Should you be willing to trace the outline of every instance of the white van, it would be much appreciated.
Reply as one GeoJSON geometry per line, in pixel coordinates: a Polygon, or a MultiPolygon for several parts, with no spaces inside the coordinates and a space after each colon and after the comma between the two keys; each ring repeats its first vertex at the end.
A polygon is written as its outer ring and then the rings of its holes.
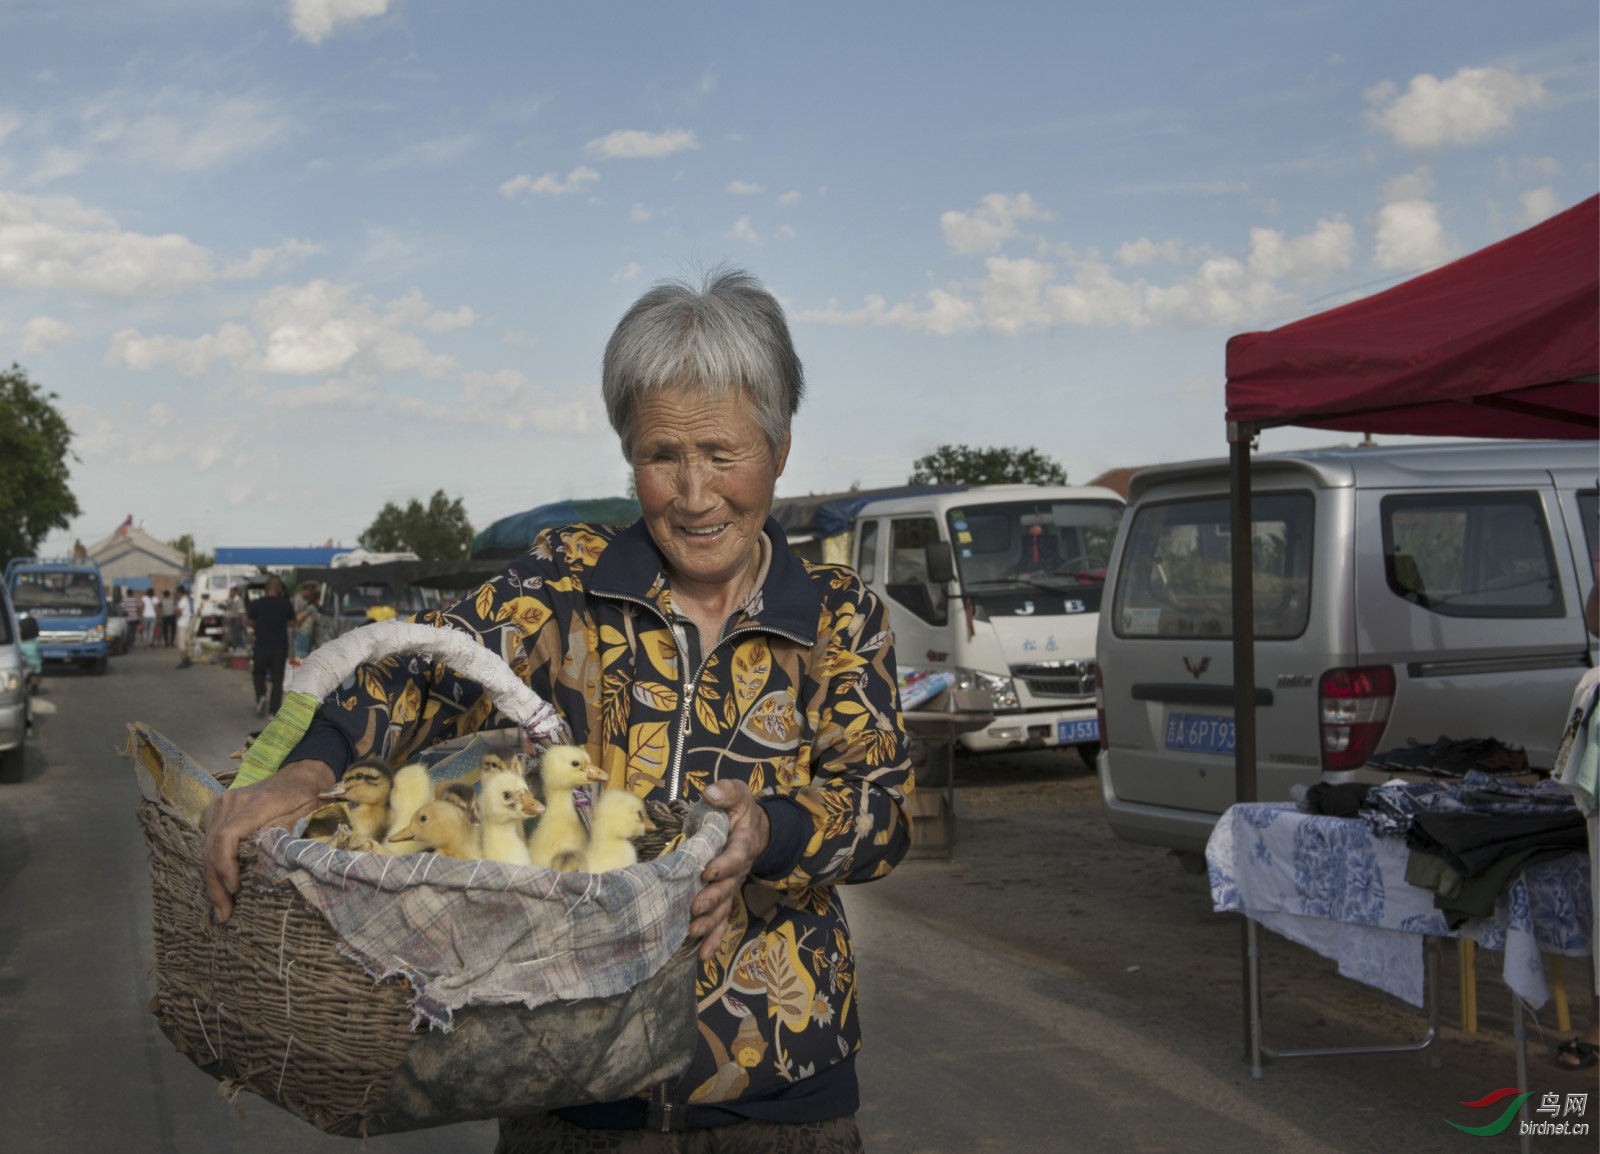
{"type": "Polygon", "coordinates": [[[196,571],[190,584],[190,590],[198,620],[197,636],[226,642],[225,610],[230,588],[237,587],[242,595],[248,583],[261,576],[260,567],[248,564],[221,564],[196,571]]]}
{"type": "MultiPolygon", "coordinates": [[[[1582,606],[1595,578],[1597,453],[1594,443],[1484,442],[1395,448],[1355,447],[1262,456],[1253,463],[1258,790],[1261,801],[1286,800],[1293,784],[1353,778],[1374,754],[1418,740],[1489,738],[1524,746],[1532,767],[1550,768],[1578,677],[1600,657],[1582,622],[1582,606]]],[[[1202,851],[1217,816],[1234,801],[1230,524],[1227,461],[1205,461],[1143,470],[1130,483],[1128,512],[1114,552],[1097,647],[1103,726],[1099,773],[1110,825],[1123,839],[1202,851]]]]}
{"type": "Polygon", "coordinates": [[[1112,490],[1092,487],[1000,485],[874,501],[855,514],[848,558],[866,582],[888,602],[900,668],[954,671],[958,688],[987,691],[997,715],[993,724],[959,739],[970,751],[986,751],[1028,746],[1072,745],[1092,761],[1100,736],[1093,700],[1095,633],[1110,550],[1123,509],[1122,499],[1112,490]]]}

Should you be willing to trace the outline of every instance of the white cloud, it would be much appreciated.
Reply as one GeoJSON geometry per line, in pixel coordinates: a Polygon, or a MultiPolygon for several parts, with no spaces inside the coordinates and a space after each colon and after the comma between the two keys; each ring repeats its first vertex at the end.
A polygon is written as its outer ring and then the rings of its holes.
{"type": "Polygon", "coordinates": [[[508,200],[526,194],[560,196],[568,195],[582,190],[600,179],[600,173],[586,166],[578,166],[563,179],[552,173],[547,173],[536,179],[527,174],[520,174],[501,184],[499,190],[508,200]]]}
{"type": "Polygon", "coordinates": [[[643,269],[637,261],[630,261],[613,275],[611,279],[615,283],[622,283],[635,279],[643,269]]]}
{"type": "Polygon", "coordinates": [[[387,13],[391,0],[289,0],[288,9],[290,23],[296,37],[314,45],[321,43],[341,28],[363,20],[377,17],[387,13]]]}
{"type": "Polygon", "coordinates": [[[1383,201],[1388,202],[1426,198],[1434,191],[1435,182],[1430,169],[1425,166],[1411,172],[1397,176],[1386,183],[1383,193],[1383,201]]]}
{"type": "Polygon", "coordinates": [[[1150,264],[1159,259],[1169,263],[1178,263],[1184,259],[1184,247],[1182,242],[1174,239],[1158,243],[1142,236],[1138,240],[1122,244],[1114,251],[1119,262],[1127,266],[1142,266],[1150,264]]]}
{"type": "Polygon", "coordinates": [[[782,207],[791,207],[796,204],[801,200],[801,193],[796,190],[792,190],[783,194],[777,198],[778,205],[782,207]]]}
{"type": "Polygon", "coordinates": [[[269,272],[280,272],[292,269],[311,257],[326,252],[320,245],[291,238],[273,247],[253,249],[246,259],[229,264],[222,272],[223,279],[236,280],[252,279],[269,272]]]}
{"type": "Polygon", "coordinates": [[[312,408],[365,408],[379,401],[380,395],[366,384],[350,379],[335,378],[315,385],[305,385],[276,390],[265,397],[265,403],[271,407],[293,410],[312,408]]]}
{"type": "Polygon", "coordinates": [[[246,96],[220,97],[216,94],[169,88],[150,96],[115,91],[95,101],[83,112],[84,140],[92,148],[112,148],[124,163],[163,170],[197,172],[236,163],[271,148],[289,135],[292,121],[268,101],[246,96]]]}
{"type": "Polygon", "coordinates": [[[727,185],[726,191],[733,195],[756,195],[766,192],[766,186],[737,179],[727,185]]]}
{"type": "Polygon", "coordinates": [[[658,133],[635,130],[617,130],[605,136],[589,141],[586,148],[589,155],[602,159],[662,158],[680,151],[699,148],[699,144],[694,132],[686,130],[668,130],[658,133]]]}
{"type": "Polygon", "coordinates": [[[1524,192],[1519,199],[1523,224],[1531,226],[1538,223],[1555,214],[1559,209],[1560,203],[1554,190],[1546,185],[1524,192]]]}
{"type": "Polygon", "coordinates": [[[529,430],[543,432],[588,433],[608,426],[597,389],[584,389],[577,393],[563,393],[533,385],[520,371],[506,369],[492,374],[477,372],[465,374],[459,396],[444,404],[409,396],[395,398],[389,403],[395,411],[436,424],[452,424],[514,432],[529,430]]]}
{"type": "Polygon", "coordinates": [[[22,353],[29,355],[39,354],[56,345],[63,343],[73,335],[73,329],[66,323],[48,316],[40,316],[31,319],[23,325],[19,337],[19,348],[22,353]]]}
{"type": "Polygon", "coordinates": [[[641,223],[649,221],[653,215],[653,210],[641,203],[636,203],[632,208],[630,212],[630,220],[641,223]]]}
{"type": "Polygon", "coordinates": [[[241,368],[256,357],[258,350],[256,340],[245,326],[228,322],[216,333],[188,339],[165,335],[144,336],[131,327],[113,334],[103,361],[109,366],[136,371],[147,371],[169,363],[180,375],[190,378],[202,377],[217,363],[226,360],[241,368]]]}
{"type": "Polygon", "coordinates": [[[1415,149],[1434,149],[1450,145],[1468,145],[1491,137],[1509,126],[1519,109],[1542,102],[1546,94],[1541,78],[1494,68],[1462,68],[1445,81],[1426,73],[1413,77],[1405,93],[1397,95],[1397,87],[1388,80],[1368,90],[1366,95],[1371,104],[1370,119],[1403,146],[1415,149]]]}
{"type": "Polygon", "coordinates": [[[1314,232],[1287,241],[1278,229],[1252,228],[1248,265],[1252,274],[1271,280],[1286,279],[1301,282],[1319,281],[1350,267],[1355,244],[1354,229],[1342,216],[1319,220],[1314,232]]]}
{"type": "Polygon", "coordinates": [[[210,282],[215,272],[211,253],[178,234],[153,235],[122,231],[111,217],[70,198],[39,198],[0,191],[0,284],[33,289],[86,291],[111,296],[164,295],[185,291],[210,282]]]}
{"type": "Polygon", "coordinates": [[[1050,220],[1052,215],[1037,206],[1025,191],[1014,198],[1001,193],[992,193],[983,197],[979,207],[969,212],[947,211],[941,215],[940,225],[947,244],[952,251],[966,255],[996,251],[1009,239],[1017,234],[1016,222],[1031,220],[1050,220]]]}
{"type": "Polygon", "coordinates": [[[1456,255],[1457,246],[1445,233],[1435,204],[1421,197],[1393,201],[1380,208],[1377,220],[1373,262],[1379,268],[1407,271],[1426,269],[1445,263],[1456,255]]]}
{"type": "Polygon", "coordinates": [[[797,234],[795,227],[788,225],[782,225],[776,231],[774,235],[783,239],[793,239],[797,234]]]}
{"type": "Polygon", "coordinates": [[[750,216],[746,215],[740,217],[726,235],[729,239],[735,239],[751,245],[761,245],[761,239],[753,227],[750,216]]]}
{"type": "Polygon", "coordinates": [[[45,149],[38,162],[23,182],[30,186],[42,185],[82,172],[88,163],[89,155],[85,150],[51,145],[45,149]]]}
{"type": "Polygon", "coordinates": [[[143,372],[168,363],[183,376],[200,377],[224,361],[240,372],[271,375],[341,377],[320,387],[290,390],[287,399],[274,402],[294,407],[351,402],[366,395],[366,386],[381,376],[408,373],[440,378],[455,366],[452,358],[430,352],[416,330],[443,332],[473,324],[478,316],[467,306],[450,313],[434,309],[417,290],[385,304],[358,295],[354,287],[316,279],[303,286],[279,286],[262,295],[253,309],[251,326],[226,323],[217,332],[190,339],[161,334],[146,336],[131,328],[115,333],[104,359],[108,365],[143,372]]]}

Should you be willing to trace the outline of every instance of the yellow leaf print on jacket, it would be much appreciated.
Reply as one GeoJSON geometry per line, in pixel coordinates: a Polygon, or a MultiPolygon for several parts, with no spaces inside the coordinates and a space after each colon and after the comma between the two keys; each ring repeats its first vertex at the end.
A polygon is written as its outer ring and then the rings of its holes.
{"type": "Polygon", "coordinates": [[[735,650],[732,661],[734,695],[739,713],[744,713],[759,696],[766,683],[771,667],[771,655],[767,643],[759,635],[742,641],[735,650]]]}
{"type": "Polygon", "coordinates": [[[651,788],[661,787],[665,780],[669,756],[669,724],[663,720],[635,725],[629,730],[628,755],[625,769],[626,787],[642,797],[646,791],[641,785],[651,788]]]}
{"type": "Polygon", "coordinates": [[[501,605],[496,615],[496,620],[509,621],[523,637],[533,637],[551,617],[550,611],[539,599],[524,596],[514,598],[501,605]]]}
{"type": "Polygon", "coordinates": [[[787,1029],[798,1032],[806,1027],[810,1020],[816,988],[802,960],[793,922],[785,921],[763,938],[762,967],[766,980],[767,1007],[769,1016],[777,1018],[787,1029]]]}

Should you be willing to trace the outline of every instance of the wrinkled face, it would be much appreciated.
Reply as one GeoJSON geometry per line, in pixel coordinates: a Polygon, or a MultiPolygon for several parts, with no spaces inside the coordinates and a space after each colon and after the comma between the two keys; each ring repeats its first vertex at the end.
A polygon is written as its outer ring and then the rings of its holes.
{"type": "Polygon", "coordinates": [[[788,450],[787,437],[776,458],[743,393],[734,389],[717,396],[700,390],[667,389],[640,397],[635,406],[633,462],[637,494],[650,535],[666,557],[669,576],[675,583],[696,585],[708,591],[739,582],[758,554],[759,536],[771,506],[775,482],[782,473],[788,450]]]}

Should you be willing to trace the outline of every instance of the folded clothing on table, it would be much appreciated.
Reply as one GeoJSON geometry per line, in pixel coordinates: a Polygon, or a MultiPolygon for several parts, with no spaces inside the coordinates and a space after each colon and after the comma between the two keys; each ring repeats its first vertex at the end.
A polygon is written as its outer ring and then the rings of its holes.
{"type": "Polygon", "coordinates": [[[1359,815],[1377,835],[1398,836],[1406,833],[1417,815],[1424,813],[1472,813],[1504,816],[1549,814],[1573,810],[1573,798],[1569,790],[1557,782],[1546,780],[1532,786],[1508,781],[1487,773],[1470,770],[1461,781],[1389,782],[1373,787],[1365,797],[1359,815]]]}
{"type": "Polygon", "coordinates": [[[1412,740],[1408,745],[1376,754],[1367,762],[1372,767],[1393,772],[1420,772],[1449,777],[1461,777],[1475,770],[1483,773],[1516,775],[1528,772],[1529,762],[1522,746],[1503,743],[1493,738],[1452,739],[1442,735],[1433,743],[1424,745],[1412,740]]]}
{"type": "Polygon", "coordinates": [[[1405,878],[1408,883],[1436,891],[1434,906],[1442,911],[1453,930],[1469,918],[1493,916],[1496,898],[1509,880],[1528,866],[1588,849],[1585,820],[1569,802],[1568,807],[1543,813],[1420,812],[1412,817],[1406,838],[1410,851],[1405,878]]]}

